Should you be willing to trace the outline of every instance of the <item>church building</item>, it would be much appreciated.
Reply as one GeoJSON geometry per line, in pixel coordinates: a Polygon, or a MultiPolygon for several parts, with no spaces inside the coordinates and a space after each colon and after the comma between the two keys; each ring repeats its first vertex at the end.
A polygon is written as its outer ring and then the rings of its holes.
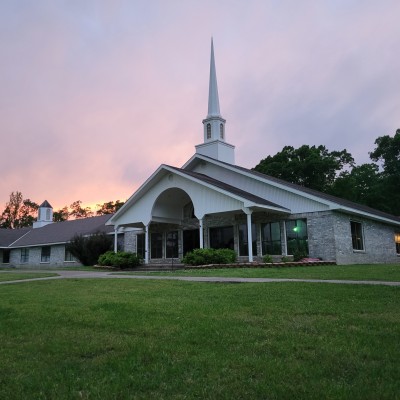
{"type": "Polygon", "coordinates": [[[241,262],[253,262],[268,254],[277,259],[283,256],[302,254],[339,264],[400,262],[400,218],[368,207],[274,178],[242,167],[235,164],[235,146],[229,143],[225,126],[226,120],[221,116],[213,46],[211,42],[211,55],[208,106],[208,114],[203,121],[203,142],[195,146],[195,153],[181,168],[162,164],[105,224],[113,226],[116,246],[118,235],[124,234],[124,249],[140,254],[146,263],[178,262],[187,252],[197,248],[234,248],[241,262]]]}

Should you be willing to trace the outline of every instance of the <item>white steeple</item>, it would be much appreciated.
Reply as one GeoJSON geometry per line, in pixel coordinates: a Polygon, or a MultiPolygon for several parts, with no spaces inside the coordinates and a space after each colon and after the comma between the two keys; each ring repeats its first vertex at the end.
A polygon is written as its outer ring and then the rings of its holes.
{"type": "Polygon", "coordinates": [[[216,73],[214,52],[213,39],[211,39],[211,49],[210,72],[209,86],[208,109],[208,113],[206,119],[203,120],[204,132],[204,143],[196,146],[196,153],[204,155],[229,163],[233,164],[235,163],[234,150],[235,146],[228,144],[225,140],[225,126],[226,120],[222,118],[220,111],[218,90],[216,73]]]}
{"type": "Polygon", "coordinates": [[[213,40],[211,40],[211,51],[210,70],[209,89],[208,108],[208,112],[207,119],[214,116],[221,117],[220,111],[218,91],[216,72],[215,64],[214,51],[213,40]]]}
{"type": "Polygon", "coordinates": [[[38,212],[38,216],[37,221],[33,223],[33,228],[38,228],[42,227],[51,223],[53,223],[53,209],[51,205],[49,204],[47,200],[45,200],[39,207],[38,212]]]}

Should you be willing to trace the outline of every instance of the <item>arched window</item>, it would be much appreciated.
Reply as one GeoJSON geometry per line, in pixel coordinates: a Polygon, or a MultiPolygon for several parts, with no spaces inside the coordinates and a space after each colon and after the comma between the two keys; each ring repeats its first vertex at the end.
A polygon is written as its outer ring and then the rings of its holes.
{"type": "Polygon", "coordinates": [[[221,122],[220,127],[220,138],[223,139],[224,139],[224,126],[221,122]]]}
{"type": "Polygon", "coordinates": [[[209,122],[207,125],[207,139],[211,139],[211,125],[209,122]]]}

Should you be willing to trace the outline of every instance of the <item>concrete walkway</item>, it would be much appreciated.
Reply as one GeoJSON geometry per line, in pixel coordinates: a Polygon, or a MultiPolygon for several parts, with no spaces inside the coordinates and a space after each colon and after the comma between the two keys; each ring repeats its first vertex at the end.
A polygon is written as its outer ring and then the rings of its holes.
{"type": "Polygon", "coordinates": [[[111,272],[97,271],[70,271],[62,270],[58,271],[52,270],[48,271],[44,270],[26,270],[20,271],[16,270],[12,271],[8,270],[6,271],[0,271],[0,275],[2,272],[23,273],[31,272],[34,273],[56,273],[60,276],[50,277],[42,277],[19,280],[0,282],[0,285],[5,284],[11,284],[35,281],[49,280],[66,279],[104,278],[109,279],[134,279],[157,280],[174,280],[179,281],[202,282],[233,283],[260,283],[283,282],[296,282],[319,283],[341,284],[360,285],[373,285],[396,286],[400,286],[400,282],[376,281],[341,280],[302,279],[267,278],[246,278],[224,277],[201,277],[179,276],[136,275],[115,275],[111,272]]]}

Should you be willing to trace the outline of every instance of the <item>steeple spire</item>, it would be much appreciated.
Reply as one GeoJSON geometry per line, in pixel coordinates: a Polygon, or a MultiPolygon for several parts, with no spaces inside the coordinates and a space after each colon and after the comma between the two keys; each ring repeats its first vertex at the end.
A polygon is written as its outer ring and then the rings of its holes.
{"type": "Polygon", "coordinates": [[[203,120],[204,138],[204,142],[201,144],[196,146],[196,153],[210,157],[229,163],[234,164],[234,146],[226,142],[225,133],[225,126],[226,120],[222,118],[220,111],[218,90],[216,73],[214,53],[213,39],[211,39],[211,53],[209,86],[208,113],[206,119],[203,120]]]}
{"type": "Polygon", "coordinates": [[[210,69],[209,88],[208,109],[208,113],[207,118],[216,116],[221,117],[220,111],[219,100],[217,81],[214,53],[213,39],[211,39],[211,52],[210,69]]]}

